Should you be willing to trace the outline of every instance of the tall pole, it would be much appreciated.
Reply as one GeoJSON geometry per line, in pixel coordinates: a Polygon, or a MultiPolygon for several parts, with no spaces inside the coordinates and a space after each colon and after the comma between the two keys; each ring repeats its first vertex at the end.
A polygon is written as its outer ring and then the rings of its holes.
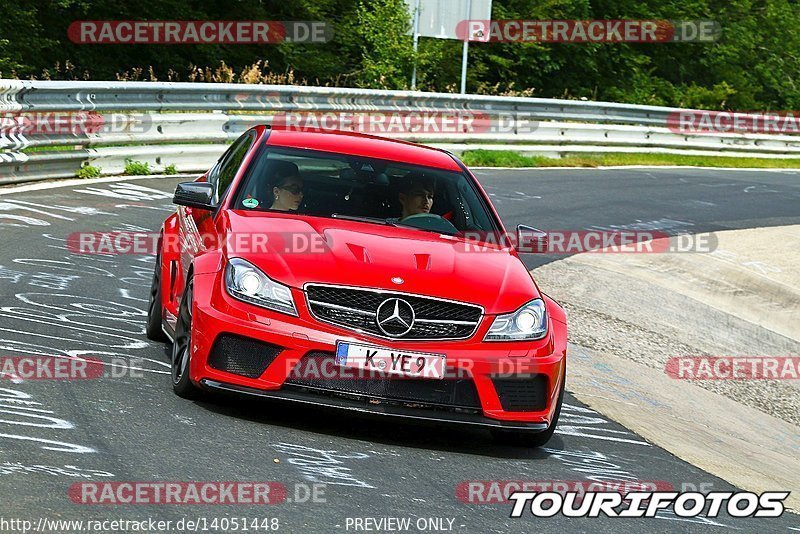
{"type": "Polygon", "coordinates": [[[467,69],[468,47],[468,41],[466,38],[463,43],[462,54],[461,82],[460,91],[461,95],[466,93],[466,77],[467,69]]]}
{"type": "MultiPolygon", "coordinates": [[[[465,95],[466,91],[466,80],[468,56],[468,47],[470,35],[467,30],[463,44],[462,53],[461,83],[460,93],[465,95]]],[[[467,5],[467,19],[470,20],[471,18],[471,10],[472,0],[468,0],[467,5]]]]}
{"type": "Polygon", "coordinates": [[[417,59],[419,35],[420,4],[420,0],[416,0],[416,5],[414,13],[413,32],[413,65],[411,85],[411,90],[416,90],[417,64],[417,59]]]}

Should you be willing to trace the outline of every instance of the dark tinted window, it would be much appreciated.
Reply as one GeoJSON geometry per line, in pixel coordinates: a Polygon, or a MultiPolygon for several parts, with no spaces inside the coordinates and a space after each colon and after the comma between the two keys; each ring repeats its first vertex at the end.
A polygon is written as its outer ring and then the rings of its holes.
{"type": "Polygon", "coordinates": [[[255,137],[255,132],[248,132],[237,140],[229,149],[216,172],[216,176],[211,178],[216,180],[217,201],[223,198],[228,190],[237,172],[255,137]]]}
{"type": "Polygon", "coordinates": [[[483,197],[479,195],[472,178],[462,173],[385,160],[297,149],[269,147],[259,153],[237,193],[232,209],[253,210],[269,210],[280,209],[303,215],[322,217],[354,217],[448,233],[470,230],[496,231],[495,221],[483,197]],[[407,206],[409,197],[415,197],[414,202],[424,204],[424,213],[410,216],[407,206]],[[295,201],[291,206],[276,204],[277,197],[295,201]],[[427,195],[427,201],[420,200],[420,195],[427,195]]]}

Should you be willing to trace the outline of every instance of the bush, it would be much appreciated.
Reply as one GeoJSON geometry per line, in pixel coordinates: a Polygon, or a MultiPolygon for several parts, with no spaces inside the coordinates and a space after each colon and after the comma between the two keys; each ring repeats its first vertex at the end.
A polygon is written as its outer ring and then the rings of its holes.
{"type": "Polygon", "coordinates": [[[166,166],[164,170],[164,174],[169,175],[173,175],[178,174],[177,168],[176,168],[175,164],[171,164],[166,166]]]}
{"type": "Polygon", "coordinates": [[[149,167],[149,163],[145,162],[134,161],[130,159],[125,159],[125,169],[124,174],[129,175],[148,175],[152,173],[149,167]]]}
{"type": "Polygon", "coordinates": [[[101,176],[101,169],[102,168],[90,165],[87,165],[82,167],[75,173],[77,178],[93,178],[101,176]]]}

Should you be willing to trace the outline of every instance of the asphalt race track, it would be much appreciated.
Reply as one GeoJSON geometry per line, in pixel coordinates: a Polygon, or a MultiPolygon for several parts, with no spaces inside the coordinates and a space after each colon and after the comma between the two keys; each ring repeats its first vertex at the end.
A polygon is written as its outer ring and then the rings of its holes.
{"type": "MultiPolygon", "coordinates": [[[[352,518],[410,517],[442,520],[441,528],[459,532],[662,532],[669,531],[720,532],[730,527],[746,533],[800,530],[800,518],[788,512],[778,519],[683,519],[664,509],[657,518],[536,519],[529,514],[510,519],[511,503],[467,503],[457,489],[470,481],[576,481],[605,480],[658,482],[676,488],[733,489],[730,485],[677,458],[567,396],[558,431],[546,450],[530,450],[495,445],[488,433],[348,417],[316,409],[228,397],[198,404],[178,398],[170,389],[166,348],[144,337],[144,317],[154,257],[145,255],[71,255],[64,241],[74,231],[154,231],[173,208],[170,201],[177,177],[74,185],[0,196],[0,289],[0,356],[60,355],[99,358],[110,364],[103,378],[79,380],[12,380],[4,376],[0,390],[0,484],[5,518],[110,519],[158,519],[174,521],[214,517],[279,518],[281,532],[353,532],[352,518]],[[75,504],[68,491],[73,483],[113,481],[275,481],[287,487],[287,502],[269,505],[125,505],[75,504]],[[316,483],[325,494],[304,503],[307,489],[316,483]]],[[[645,228],[681,233],[800,223],[800,176],[795,172],[630,169],[626,170],[482,170],[477,173],[509,228],[521,222],[546,229],[645,228]]],[[[530,268],[554,258],[526,257],[530,268]]]]}
{"type": "MultiPolygon", "coordinates": [[[[558,170],[477,170],[476,174],[499,211],[507,228],[525,224],[549,230],[619,229],[640,230],[658,230],[668,234],[697,233],[746,228],[797,224],[800,219],[800,172],[696,169],[588,169],[558,170]]],[[[523,258],[531,268],[564,256],[545,256],[527,255],[523,258]]]]}

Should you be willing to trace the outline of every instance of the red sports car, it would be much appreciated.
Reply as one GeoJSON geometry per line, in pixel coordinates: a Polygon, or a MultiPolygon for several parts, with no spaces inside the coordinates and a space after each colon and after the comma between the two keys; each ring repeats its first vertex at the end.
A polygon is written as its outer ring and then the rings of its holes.
{"type": "Polygon", "coordinates": [[[177,186],[173,202],[179,206],[162,227],[150,301],[147,334],[152,340],[172,340],[172,380],[175,393],[191,399],[209,390],[221,390],[379,415],[470,425],[489,429],[499,438],[535,446],[546,443],[556,427],[564,392],[567,338],[565,311],[541,292],[520,259],[515,244],[529,238],[544,239],[534,228],[522,227],[508,235],[486,194],[470,171],[452,153],[424,146],[359,134],[280,130],[259,126],[244,133],[203,177],[177,186]]]}

